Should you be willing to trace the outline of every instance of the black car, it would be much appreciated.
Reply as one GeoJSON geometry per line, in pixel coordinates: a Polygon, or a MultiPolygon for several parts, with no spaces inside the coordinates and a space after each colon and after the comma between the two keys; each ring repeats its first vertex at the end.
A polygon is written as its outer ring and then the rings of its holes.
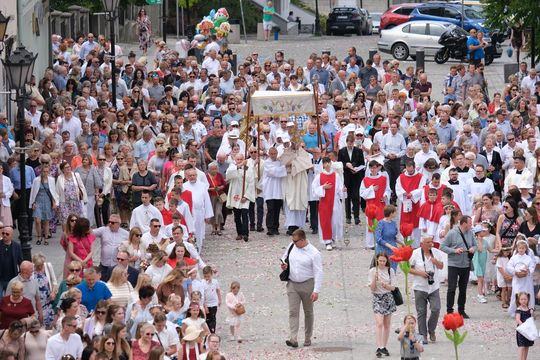
{"type": "Polygon", "coordinates": [[[346,7],[341,7],[337,8],[334,8],[330,14],[327,21],[326,32],[329,35],[333,35],[339,33],[343,34],[346,33],[356,33],[357,35],[361,35],[366,32],[368,20],[365,15],[356,8],[346,7]]]}

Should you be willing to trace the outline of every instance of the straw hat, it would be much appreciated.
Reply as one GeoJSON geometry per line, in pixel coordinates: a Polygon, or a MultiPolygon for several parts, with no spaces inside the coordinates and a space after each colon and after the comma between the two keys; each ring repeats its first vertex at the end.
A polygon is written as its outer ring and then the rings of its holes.
{"type": "Polygon", "coordinates": [[[200,335],[202,331],[202,329],[198,329],[197,327],[193,326],[188,326],[185,332],[185,334],[183,338],[184,341],[193,341],[197,339],[200,335]]]}

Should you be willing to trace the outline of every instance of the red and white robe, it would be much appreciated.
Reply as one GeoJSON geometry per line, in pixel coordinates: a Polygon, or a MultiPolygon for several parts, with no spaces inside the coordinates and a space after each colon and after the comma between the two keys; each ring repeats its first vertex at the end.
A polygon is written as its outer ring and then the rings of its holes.
{"type": "Polygon", "coordinates": [[[414,225],[414,229],[411,237],[414,241],[414,247],[418,247],[420,239],[420,232],[418,227],[419,223],[419,219],[416,215],[420,206],[420,202],[422,195],[422,189],[426,182],[426,178],[421,173],[415,172],[411,175],[404,173],[400,174],[396,182],[396,194],[398,202],[399,223],[410,223],[414,225]],[[404,195],[407,193],[411,195],[409,198],[404,195]]]}
{"type": "Polygon", "coordinates": [[[435,240],[436,232],[438,227],[440,216],[438,216],[438,205],[437,201],[433,202],[428,200],[421,205],[420,206],[416,214],[416,215],[419,220],[419,228],[422,237],[427,236],[432,236],[435,240]]]}
{"type": "MultiPolygon", "coordinates": [[[[366,206],[374,205],[377,209],[376,219],[380,220],[384,218],[383,210],[385,205],[387,205],[391,195],[391,190],[389,184],[389,179],[385,173],[379,173],[374,176],[366,174],[360,186],[360,197],[366,201],[366,206]],[[379,186],[376,192],[374,186],[379,186]],[[386,196],[386,201],[384,200],[384,196],[386,196]]],[[[374,219],[371,218],[367,218],[366,225],[366,247],[370,248],[374,246],[374,237],[369,228],[372,224],[374,219]]]]}
{"type": "Polygon", "coordinates": [[[347,197],[347,193],[343,191],[344,185],[342,180],[336,172],[328,172],[324,171],[316,175],[312,183],[312,195],[319,200],[318,212],[319,222],[319,236],[322,243],[331,245],[333,241],[339,242],[343,240],[343,210],[341,200],[347,197]],[[330,189],[324,189],[323,185],[327,183],[333,184],[330,189]]]}

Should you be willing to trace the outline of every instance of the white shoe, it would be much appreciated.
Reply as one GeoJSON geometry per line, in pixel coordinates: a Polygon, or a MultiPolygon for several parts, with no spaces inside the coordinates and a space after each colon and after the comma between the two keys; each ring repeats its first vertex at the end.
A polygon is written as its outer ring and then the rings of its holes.
{"type": "Polygon", "coordinates": [[[236,341],[236,337],[235,336],[231,336],[230,340],[231,342],[235,342],[236,341]]]}
{"type": "Polygon", "coordinates": [[[333,249],[332,245],[331,244],[327,244],[326,246],[326,250],[328,251],[332,251],[333,249]]]}
{"type": "Polygon", "coordinates": [[[477,297],[479,303],[487,303],[487,298],[486,300],[485,296],[478,294],[477,297]]]}

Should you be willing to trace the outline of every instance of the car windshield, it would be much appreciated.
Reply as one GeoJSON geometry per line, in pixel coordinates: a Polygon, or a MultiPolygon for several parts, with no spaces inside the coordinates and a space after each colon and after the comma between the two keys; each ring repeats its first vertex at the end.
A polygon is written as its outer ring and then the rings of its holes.
{"type": "Polygon", "coordinates": [[[465,16],[469,19],[476,19],[480,20],[486,18],[481,13],[471,8],[466,8],[465,11],[465,16]]]}
{"type": "Polygon", "coordinates": [[[371,12],[372,20],[379,21],[380,21],[381,15],[382,14],[372,13],[371,12]]]}

